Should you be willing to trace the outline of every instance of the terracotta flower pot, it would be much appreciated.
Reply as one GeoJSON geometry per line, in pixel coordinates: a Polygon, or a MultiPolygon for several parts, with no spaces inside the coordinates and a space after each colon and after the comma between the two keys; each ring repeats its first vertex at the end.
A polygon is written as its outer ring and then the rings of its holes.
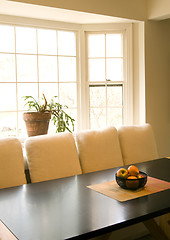
{"type": "Polygon", "coordinates": [[[28,136],[30,137],[31,136],[42,135],[47,134],[49,125],[49,122],[51,118],[51,113],[49,112],[27,112],[23,113],[23,118],[25,122],[28,136]]]}

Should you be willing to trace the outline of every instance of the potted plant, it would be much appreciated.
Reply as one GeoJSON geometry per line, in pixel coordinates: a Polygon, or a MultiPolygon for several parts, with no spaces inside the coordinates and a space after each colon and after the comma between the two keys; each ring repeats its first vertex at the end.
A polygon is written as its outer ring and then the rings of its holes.
{"type": "Polygon", "coordinates": [[[66,130],[70,132],[74,131],[74,122],[75,120],[64,111],[63,108],[68,108],[68,106],[64,106],[57,102],[56,100],[57,96],[55,96],[51,99],[49,103],[48,103],[46,98],[44,94],[43,93],[43,98],[37,101],[33,96],[23,96],[23,97],[26,102],[24,106],[28,105],[28,112],[23,113],[23,118],[26,124],[26,125],[28,136],[33,136],[47,134],[50,119],[56,127],[56,132],[62,132],[66,131],[66,130]],[[72,127],[72,130],[70,130],[70,123],[72,127]],[[35,111],[30,111],[30,110],[34,110],[35,111]],[[44,104],[42,102],[43,100],[44,104]]]}

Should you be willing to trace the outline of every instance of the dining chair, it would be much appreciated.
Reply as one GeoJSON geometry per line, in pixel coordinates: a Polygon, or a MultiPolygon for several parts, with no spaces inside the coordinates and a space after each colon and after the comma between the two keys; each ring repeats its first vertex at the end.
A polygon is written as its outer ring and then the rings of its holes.
{"type": "Polygon", "coordinates": [[[74,138],[72,134],[64,132],[65,133],[57,133],[54,135],[43,135],[31,137],[27,138],[25,142],[25,147],[27,158],[29,171],[30,173],[31,182],[37,182],[66,177],[80,174],[82,173],[80,165],[76,146],[74,138]]]}
{"type": "Polygon", "coordinates": [[[169,240],[170,238],[170,213],[168,213],[159,217],[159,223],[161,228],[164,232],[168,238],[169,240]]]}
{"type": "Polygon", "coordinates": [[[16,138],[7,138],[9,137],[0,139],[0,188],[4,188],[17,186],[22,185],[27,183],[26,180],[24,168],[24,160],[23,155],[21,142],[16,138]]]}
{"type": "Polygon", "coordinates": [[[77,144],[82,172],[85,173],[102,170],[116,167],[124,165],[123,164],[123,162],[119,143],[118,136],[116,128],[112,127],[109,127],[104,129],[98,130],[90,130],[82,131],[76,135],[77,144]]]}
{"type": "MultiPolygon", "coordinates": [[[[169,240],[170,238],[170,213],[168,213],[159,217],[159,223],[161,228],[165,233],[167,236],[169,240]]],[[[170,157],[166,157],[169,158],[170,160],[170,157]]]]}
{"type": "Polygon", "coordinates": [[[125,126],[121,126],[118,130],[118,134],[120,143],[123,160],[125,165],[127,164],[131,164],[156,159],[159,157],[158,154],[156,143],[151,125],[149,124],[145,124],[143,125],[125,126]]]}
{"type": "MultiPolygon", "coordinates": [[[[156,143],[154,136],[153,130],[150,124],[143,124],[145,125],[126,126],[122,126],[118,129],[118,133],[122,154],[123,160],[125,165],[138,163],[159,158],[156,143]]],[[[157,219],[159,223],[159,225],[161,229],[168,238],[169,240],[170,238],[170,214],[169,214],[161,216],[157,219]]],[[[155,227],[151,229],[155,232],[155,227]]],[[[156,224],[156,220],[152,222],[156,224]]]]}

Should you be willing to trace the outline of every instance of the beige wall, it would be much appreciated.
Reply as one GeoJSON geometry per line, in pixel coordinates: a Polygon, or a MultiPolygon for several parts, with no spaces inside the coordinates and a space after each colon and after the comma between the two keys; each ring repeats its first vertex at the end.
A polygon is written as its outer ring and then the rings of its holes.
{"type": "Polygon", "coordinates": [[[147,3],[147,18],[150,19],[164,19],[168,17],[170,18],[170,0],[148,0],[147,3]]]}
{"type": "Polygon", "coordinates": [[[22,2],[46,6],[59,8],[73,10],[85,12],[101,14],[110,16],[119,17],[130,19],[145,20],[146,18],[146,0],[93,0],[61,0],[57,1],[51,0],[12,0],[18,2],[22,2]]]}
{"type": "Polygon", "coordinates": [[[158,150],[161,157],[166,156],[170,156],[170,18],[169,20],[159,21],[161,22],[151,21],[147,21],[145,25],[145,68],[146,76],[145,74],[146,82],[146,121],[152,124],[154,131],[158,147],[158,150]]]}

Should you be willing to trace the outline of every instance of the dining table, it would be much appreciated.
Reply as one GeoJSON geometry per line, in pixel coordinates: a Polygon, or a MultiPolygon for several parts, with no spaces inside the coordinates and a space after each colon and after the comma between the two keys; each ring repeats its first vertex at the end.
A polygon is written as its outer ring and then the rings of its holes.
{"type": "MultiPolygon", "coordinates": [[[[120,167],[109,169],[68,177],[41,182],[27,184],[20,186],[3,189],[0,190],[0,218],[1,222],[13,235],[15,239],[24,240],[52,240],[75,239],[90,239],[104,234],[108,234],[116,230],[124,228],[140,222],[146,222],[170,212],[170,188],[150,194],[125,201],[121,201],[107,196],[88,187],[95,184],[99,184],[111,181],[115,181],[115,174],[120,167]]],[[[135,164],[139,170],[145,172],[149,176],[163,181],[170,182],[170,159],[166,158],[157,159],[135,164]]],[[[121,166],[125,168],[129,166],[121,166]]]]}

